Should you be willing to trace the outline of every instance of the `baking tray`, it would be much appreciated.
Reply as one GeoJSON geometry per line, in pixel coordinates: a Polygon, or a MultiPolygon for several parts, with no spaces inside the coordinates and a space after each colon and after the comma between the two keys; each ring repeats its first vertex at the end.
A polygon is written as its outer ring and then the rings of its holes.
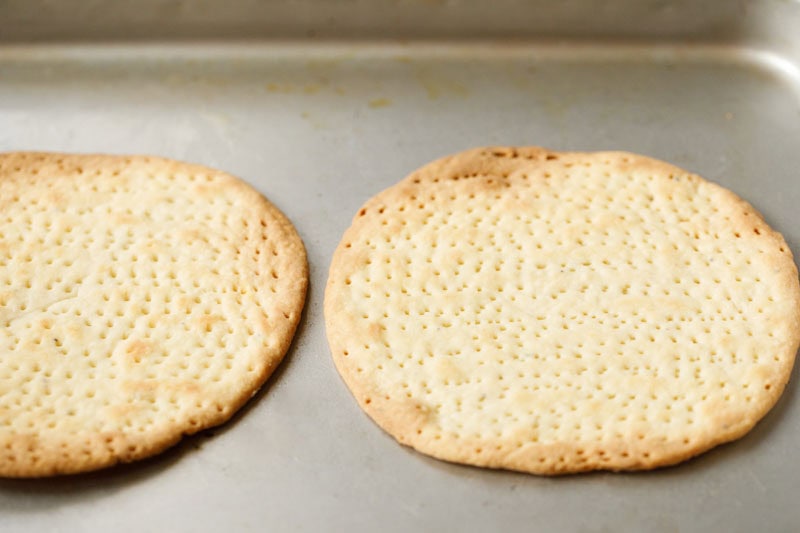
{"type": "Polygon", "coordinates": [[[160,457],[98,473],[38,481],[0,481],[0,531],[532,531],[791,531],[799,525],[800,407],[796,372],[777,407],[746,437],[679,466],[640,474],[599,473],[554,479],[436,462],[397,444],[362,413],[335,371],[324,336],[322,298],[330,256],[354,213],[365,200],[432,158],[477,145],[516,144],[575,150],[625,149],[664,159],[725,185],[753,203],[798,253],[800,249],[800,3],[788,1],[606,1],[521,2],[517,1],[238,1],[225,3],[154,0],[131,2],[5,0],[0,5],[0,149],[156,154],[222,168],[251,182],[291,218],[307,244],[312,280],[304,317],[291,350],[267,386],[229,423],[186,440],[160,457]]]}

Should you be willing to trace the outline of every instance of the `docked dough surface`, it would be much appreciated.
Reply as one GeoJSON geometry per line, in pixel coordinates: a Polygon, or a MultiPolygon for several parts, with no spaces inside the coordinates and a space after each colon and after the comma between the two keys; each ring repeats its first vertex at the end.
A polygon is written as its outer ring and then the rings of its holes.
{"type": "Polygon", "coordinates": [[[258,192],[237,178],[216,170],[159,158],[28,153],[0,153],[0,476],[42,476],[91,470],[152,455],[177,442],[182,436],[224,422],[259,389],[287,351],[303,308],[308,276],[304,246],[290,222],[258,192]]]}
{"type": "Polygon", "coordinates": [[[605,469],[634,470],[673,464],[746,433],[777,401],[789,378],[800,339],[800,291],[795,264],[786,243],[751,206],[726,189],[666,163],[628,153],[560,153],[538,148],[487,148],[468,151],[430,163],[367,202],[357,214],[334,255],[325,296],[325,319],[333,358],[342,377],[365,412],[402,443],[444,460],[545,474],[605,469]]]}

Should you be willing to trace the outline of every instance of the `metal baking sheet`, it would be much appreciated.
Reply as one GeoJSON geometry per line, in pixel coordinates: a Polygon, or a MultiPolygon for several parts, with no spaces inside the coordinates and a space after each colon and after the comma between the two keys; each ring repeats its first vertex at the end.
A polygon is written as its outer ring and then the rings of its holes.
{"type": "MultiPolygon", "coordinates": [[[[230,423],[188,439],[158,458],[101,472],[48,480],[0,481],[0,531],[581,531],[791,531],[800,523],[800,451],[800,398],[797,393],[797,371],[776,408],[746,437],[679,466],[640,474],[597,473],[552,479],[437,462],[397,444],[362,413],[334,370],[324,335],[322,297],[331,253],[363,201],[433,158],[470,147],[491,144],[541,145],[556,149],[624,149],[668,160],[720,183],[752,202],[799,253],[800,65],[797,54],[800,37],[785,29],[800,20],[800,3],[765,3],[781,16],[755,10],[751,2],[729,2],[755,16],[753,24],[774,24],[775,32],[742,29],[739,19],[731,26],[715,26],[714,39],[585,42],[577,40],[441,41],[291,40],[86,42],[50,42],[34,16],[11,0],[18,25],[0,36],[0,149],[155,154],[218,167],[250,181],[292,219],[307,245],[312,280],[304,318],[287,358],[261,392],[230,423]]],[[[681,14],[667,9],[658,15],[678,28],[681,14]]],[[[440,3],[411,2],[414,11],[441,9],[440,3]]],[[[694,30],[701,31],[711,15],[696,14],[694,30]]],[[[437,21],[422,25],[435,34],[437,21]]]]}

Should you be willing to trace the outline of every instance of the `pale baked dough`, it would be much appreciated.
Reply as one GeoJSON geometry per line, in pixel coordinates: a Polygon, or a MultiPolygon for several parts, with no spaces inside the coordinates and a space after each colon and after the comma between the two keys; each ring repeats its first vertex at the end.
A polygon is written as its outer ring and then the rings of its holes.
{"type": "Polygon", "coordinates": [[[304,246],[290,222],[258,192],[237,178],[208,168],[158,158],[30,153],[0,154],[0,475],[13,477],[50,475],[86,471],[150,456],[177,442],[183,436],[224,422],[259,389],[287,351],[303,308],[308,277],[304,246]]]}
{"type": "Polygon", "coordinates": [[[795,264],[786,243],[751,206],[726,189],[666,163],[627,153],[558,153],[539,148],[489,148],[472,150],[432,162],[364,204],[334,254],[325,296],[327,334],[336,366],[363,410],[398,441],[444,460],[544,474],[586,471],[647,469],[675,463],[745,434],[777,401],[789,378],[800,338],[800,291],[795,264]]]}

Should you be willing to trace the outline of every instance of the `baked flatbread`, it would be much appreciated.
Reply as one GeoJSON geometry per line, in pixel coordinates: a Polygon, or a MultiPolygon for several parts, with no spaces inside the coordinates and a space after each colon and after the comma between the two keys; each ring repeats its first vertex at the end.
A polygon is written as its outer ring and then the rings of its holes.
{"type": "Polygon", "coordinates": [[[629,153],[560,153],[538,148],[487,148],[472,150],[432,162],[368,201],[354,219],[334,255],[325,296],[327,333],[336,367],[364,411],[400,442],[432,456],[450,461],[543,474],[587,471],[648,469],[678,462],[745,434],[777,401],[789,378],[800,338],[800,289],[795,265],[784,239],[748,204],[728,190],[669,164],[629,153]]]}
{"type": "Polygon", "coordinates": [[[158,158],[30,153],[0,154],[0,476],[30,477],[87,471],[150,456],[176,443],[181,437],[224,422],[259,389],[287,351],[303,308],[308,274],[304,246],[290,222],[258,192],[237,178],[209,168],[158,158]]]}

